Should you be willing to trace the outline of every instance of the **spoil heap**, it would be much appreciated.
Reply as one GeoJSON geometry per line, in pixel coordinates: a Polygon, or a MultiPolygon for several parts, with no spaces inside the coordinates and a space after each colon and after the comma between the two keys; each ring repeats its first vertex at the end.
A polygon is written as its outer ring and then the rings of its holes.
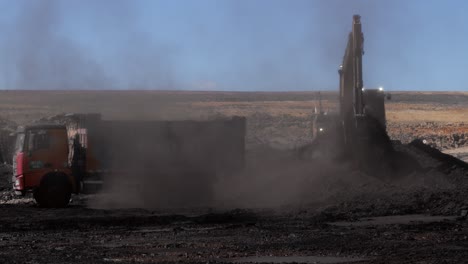
{"type": "Polygon", "coordinates": [[[328,201],[329,206],[324,206],[321,216],[329,220],[354,220],[364,217],[411,214],[457,215],[466,216],[468,208],[468,187],[468,164],[450,155],[445,154],[419,140],[415,140],[409,144],[395,143],[395,149],[408,154],[415,158],[422,167],[421,171],[416,171],[405,177],[386,182],[376,180],[353,183],[352,188],[348,186],[340,187],[342,191],[335,190],[335,194],[328,201]]]}

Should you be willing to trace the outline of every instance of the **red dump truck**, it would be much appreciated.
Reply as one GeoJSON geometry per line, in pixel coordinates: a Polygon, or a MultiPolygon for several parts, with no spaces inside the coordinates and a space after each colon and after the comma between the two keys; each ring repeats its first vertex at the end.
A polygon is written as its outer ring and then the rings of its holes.
{"type": "Polygon", "coordinates": [[[198,177],[202,179],[232,172],[241,169],[244,164],[246,121],[245,117],[237,117],[206,121],[148,121],[126,120],[103,120],[99,114],[73,114],[63,116],[51,123],[40,123],[18,128],[14,157],[13,187],[16,193],[22,195],[32,191],[38,204],[45,207],[62,207],[68,204],[72,193],[94,192],[115,178],[124,179],[126,183],[137,185],[152,184],[165,187],[157,189],[169,192],[174,189],[167,182],[182,182],[189,177],[198,177]],[[180,181],[168,181],[177,176],[180,181]]]}

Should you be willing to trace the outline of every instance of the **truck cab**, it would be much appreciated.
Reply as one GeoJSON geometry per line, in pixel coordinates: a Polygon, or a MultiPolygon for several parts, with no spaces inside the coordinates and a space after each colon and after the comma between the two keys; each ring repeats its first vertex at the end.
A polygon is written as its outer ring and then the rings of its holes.
{"type": "Polygon", "coordinates": [[[69,145],[66,127],[64,125],[52,124],[37,124],[18,128],[13,163],[13,173],[12,180],[15,193],[23,195],[29,192],[33,192],[35,200],[42,206],[49,207],[62,207],[68,204],[72,192],[76,192],[76,185],[71,172],[68,159],[69,155],[69,145]]]}

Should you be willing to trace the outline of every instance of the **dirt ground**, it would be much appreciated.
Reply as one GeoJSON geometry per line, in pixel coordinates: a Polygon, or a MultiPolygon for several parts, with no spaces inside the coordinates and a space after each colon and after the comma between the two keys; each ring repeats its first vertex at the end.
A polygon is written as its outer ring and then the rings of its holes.
{"type": "Polygon", "coordinates": [[[31,204],[0,205],[1,216],[0,235],[0,258],[3,263],[245,263],[260,262],[277,263],[281,262],[298,263],[466,263],[468,240],[468,222],[463,218],[427,218],[413,215],[405,219],[378,219],[357,226],[342,221],[334,225],[332,216],[316,213],[310,209],[280,211],[276,210],[235,210],[223,212],[209,212],[205,209],[198,209],[196,213],[190,212],[171,213],[139,210],[95,210],[76,205],[65,209],[40,209],[31,204]]]}
{"type": "MultiPolygon", "coordinates": [[[[293,161],[285,157],[290,150],[310,140],[311,115],[317,102],[317,93],[238,93],[122,91],[118,92],[52,91],[48,92],[2,91],[0,95],[0,117],[21,125],[41,118],[68,112],[100,112],[108,119],[201,119],[222,116],[240,115],[247,116],[247,145],[249,161],[257,167],[247,167],[242,179],[217,183],[225,188],[217,194],[226,202],[201,208],[121,208],[109,208],[95,201],[105,200],[105,194],[74,196],[70,207],[61,209],[40,209],[30,197],[14,198],[9,190],[10,165],[0,166],[0,263],[467,263],[468,252],[468,169],[457,163],[443,162],[414,147],[403,147],[417,157],[424,170],[394,181],[387,181],[357,172],[348,164],[308,163],[293,161]]],[[[407,143],[417,138],[428,142],[431,146],[463,158],[468,142],[468,93],[405,93],[392,93],[392,100],[387,105],[388,129],[392,139],[407,143]]],[[[332,112],[336,104],[332,93],[322,93],[324,106],[332,112]]]]}

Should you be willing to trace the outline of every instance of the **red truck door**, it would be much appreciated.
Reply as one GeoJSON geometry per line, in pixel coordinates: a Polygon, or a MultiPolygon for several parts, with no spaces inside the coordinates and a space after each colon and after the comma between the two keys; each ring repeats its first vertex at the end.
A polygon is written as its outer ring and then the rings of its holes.
{"type": "Polygon", "coordinates": [[[59,171],[68,172],[68,142],[66,128],[34,128],[26,131],[24,158],[23,165],[23,169],[25,188],[31,188],[38,187],[43,176],[52,171],[59,171]]]}

